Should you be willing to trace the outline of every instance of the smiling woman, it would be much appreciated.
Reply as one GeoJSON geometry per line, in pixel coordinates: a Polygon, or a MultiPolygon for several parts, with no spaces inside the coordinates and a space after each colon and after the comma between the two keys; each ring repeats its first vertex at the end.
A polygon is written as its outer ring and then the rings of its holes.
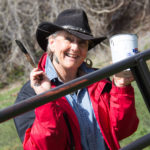
{"type": "Polygon", "coordinates": [[[77,72],[79,67],[83,62],[86,57],[88,49],[88,42],[87,40],[83,40],[79,38],[78,38],[71,34],[65,31],[59,31],[55,37],[53,35],[48,38],[48,53],[52,54],[53,55],[52,60],[52,62],[59,76],[63,82],[66,82],[76,78],[77,72]],[[66,72],[67,72],[69,76],[65,76],[65,78],[64,79],[64,74],[66,74],[66,72]]]}
{"type": "MultiPolygon", "coordinates": [[[[85,88],[80,89],[73,93],[71,93],[46,104],[36,108],[35,111],[28,112],[20,116],[15,118],[15,124],[19,135],[23,143],[24,150],[40,150],[38,149],[47,150],[51,149],[56,150],[72,149],[79,150],[108,150],[106,149],[117,150],[120,148],[118,141],[132,134],[137,129],[138,121],[136,114],[133,89],[130,83],[133,79],[131,78],[130,82],[126,82],[125,77],[118,78],[114,77],[112,82],[108,79],[104,79],[93,84],[85,88]]],[[[30,76],[30,80],[23,87],[17,97],[16,103],[26,99],[37,94],[40,94],[85,74],[95,71],[96,70],[88,66],[84,61],[86,57],[88,50],[90,50],[106,38],[107,37],[94,37],[91,32],[86,13],[81,9],[67,9],[60,13],[54,23],[44,22],[39,25],[37,29],[36,35],[38,43],[45,52],[41,58],[37,68],[32,69],[30,76]]]]}

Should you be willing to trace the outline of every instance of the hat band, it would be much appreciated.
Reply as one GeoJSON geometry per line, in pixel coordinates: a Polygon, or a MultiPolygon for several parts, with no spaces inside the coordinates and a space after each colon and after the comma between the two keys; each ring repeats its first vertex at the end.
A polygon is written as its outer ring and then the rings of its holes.
{"type": "Polygon", "coordinates": [[[83,29],[83,28],[71,26],[72,25],[66,25],[62,26],[64,29],[68,29],[80,32],[87,34],[92,36],[92,34],[83,29]]]}

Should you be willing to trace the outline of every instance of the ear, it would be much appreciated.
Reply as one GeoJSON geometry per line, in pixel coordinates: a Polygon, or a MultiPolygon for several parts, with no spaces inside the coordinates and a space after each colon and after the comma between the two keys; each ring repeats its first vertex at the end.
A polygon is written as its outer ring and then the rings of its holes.
{"type": "Polygon", "coordinates": [[[55,43],[54,45],[55,41],[54,38],[50,37],[49,36],[48,40],[49,47],[53,53],[54,51],[54,47],[55,43]]]}

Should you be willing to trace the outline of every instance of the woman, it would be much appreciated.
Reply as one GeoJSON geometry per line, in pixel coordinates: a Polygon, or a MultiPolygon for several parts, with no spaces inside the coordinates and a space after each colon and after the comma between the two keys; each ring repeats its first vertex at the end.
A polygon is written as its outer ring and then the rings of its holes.
{"type": "MultiPolygon", "coordinates": [[[[102,80],[84,88],[48,103],[37,108],[33,111],[24,114],[18,117],[16,117],[15,122],[18,133],[23,143],[24,150],[50,150],[48,149],[57,150],[73,149],[78,150],[104,150],[108,149],[112,150],[116,150],[120,148],[118,141],[132,134],[137,129],[138,121],[136,114],[134,103],[134,94],[133,89],[130,84],[133,78],[118,77],[114,77],[113,82],[107,79],[102,80]]],[[[89,28],[87,17],[84,11],[80,9],[67,9],[59,14],[54,24],[52,23],[44,22],[38,26],[36,37],[39,44],[44,51],[47,50],[39,61],[38,68],[34,68],[31,72],[30,77],[30,82],[26,83],[21,90],[17,98],[16,102],[26,99],[37,94],[39,94],[76,78],[84,74],[94,71],[94,69],[88,67],[84,61],[89,50],[106,38],[104,37],[94,38],[91,33],[90,26],[89,28]]]]}

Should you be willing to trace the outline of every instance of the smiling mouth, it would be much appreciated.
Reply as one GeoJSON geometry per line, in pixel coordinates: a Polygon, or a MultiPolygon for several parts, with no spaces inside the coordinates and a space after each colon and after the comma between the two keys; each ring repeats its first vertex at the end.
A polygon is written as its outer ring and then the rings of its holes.
{"type": "Polygon", "coordinates": [[[65,55],[71,58],[78,58],[79,56],[77,54],[65,53],[65,55]]]}

